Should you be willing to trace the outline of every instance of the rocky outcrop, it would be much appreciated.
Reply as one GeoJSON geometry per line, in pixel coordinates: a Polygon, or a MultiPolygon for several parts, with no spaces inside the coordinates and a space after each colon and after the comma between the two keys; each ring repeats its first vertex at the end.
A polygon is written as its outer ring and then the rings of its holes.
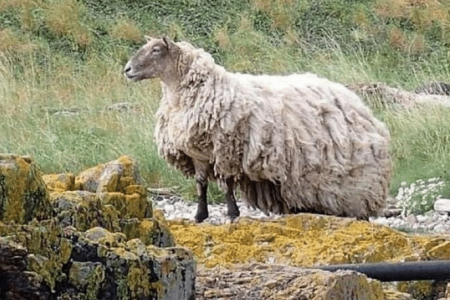
{"type": "Polygon", "coordinates": [[[42,175],[31,159],[10,155],[1,155],[0,163],[0,299],[194,299],[195,262],[191,252],[184,248],[174,247],[174,240],[163,217],[158,213],[153,216],[151,202],[147,200],[146,188],[142,186],[137,165],[133,160],[127,157],[87,170],[79,175],[65,174],[42,175]]]}
{"type": "Polygon", "coordinates": [[[435,85],[425,85],[417,90],[416,92],[410,92],[402,89],[390,87],[383,83],[379,82],[374,83],[360,84],[353,84],[347,85],[348,88],[354,91],[363,97],[377,97],[384,105],[393,105],[402,108],[411,109],[426,105],[439,105],[445,107],[450,107],[450,99],[448,95],[448,84],[442,83],[435,85]]]}
{"type": "Polygon", "coordinates": [[[332,299],[359,300],[386,300],[380,281],[372,280],[361,274],[351,271],[340,271],[333,273],[319,270],[305,269],[289,266],[261,264],[237,265],[231,269],[217,268],[199,271],[197,275],[196,292],[198,300],[215,299],[246,299],[250,300],[303,299],[325,300],[332,299]]]}
{"type": "MultiPolygon", "coordinates": [[[[169,227],[175,238],[177,244],[191,249],[197,258],[198,264],[206,268],[197,274],[197,295],[203,299],[215,296],[219,299],[233,299],[231,295],[245,289],[245,285],[238,285],[238,290],[228,290],[226,286],[222,288],[213,287],[213,282],[208,281],[209,276],[216,277],[229,282],[235,281],[239,283],[241,276],[248,278],[241,270],[235,272],[236,265],[243,265],[244,269],[254,263],[265,265],[285,265],[304,268],[313,268],[325,265],[388,262],[435,260],[450,260],[450,242],[447,236],[409,234],[395,230],[385,226],[355,219],[309,214],[299,214],[272,220],[240,218],[237,222],[218,226],[209,224],[197,225],[190,221],[169,221],[169,227]],[[222,270],[216,272],[215,268],[222,270]]],[[[384,298],[372,298],[377,293],[354,299],[381,299],[424,300],[439,299],[441,282],[435,281],[420,281],[422,285],[415,285],[411,282],[406,281],[401,284],[392,283],[385,290],[383,282],[384,298]]],[[[324,290],[319,283],[316,292],[311,298],[301,296],[305,287],[317,284],[310,276],[302,289],[299,285],[292,285],[292,291],[298,289],[296,296],[283,298],[280,291],[272,290],[277,297],[261,296],[261,291],[252,286],[252,291],[257,292],[258,298],[244,297],[234,299],[348,299],[340,293],[335,298],[319,294],[319,290],[324,290]]],[[[289,281],[291,270],[280,268],[276,274],[287,273],[276,277],[291,283],[284,286],[289,290],[289,285],[301,279],[289,281]]],[[[324,281],[339,282],[339,271],[335,277],[327,277],[330,273],[318,273],[324,281]]],[[[256,284],[264,287],[267,283],[262,279],[255,279],[256,284]]],[[[267,280],[274,279],[274,274],[267,270],[267,280]]],[[[345,286],[351,290],[359,290],[360,286],[345,286]]],[[[365,281],[351,277],[360,284],[365,281]]],[[[214,281],[218,286],[221,281],[218,279],[214,281]]]]}

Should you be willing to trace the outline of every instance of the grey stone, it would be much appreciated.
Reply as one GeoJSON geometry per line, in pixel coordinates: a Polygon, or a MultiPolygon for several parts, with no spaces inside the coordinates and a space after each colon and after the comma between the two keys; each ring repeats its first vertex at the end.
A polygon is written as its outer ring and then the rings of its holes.
{"type": "Polygon", "coordinates": [[[417,223],[417,219],[414,215],[410,214],[412,215],[407,216],[406,221],[410,226],[415,225],[413,224],[417,223]]]}

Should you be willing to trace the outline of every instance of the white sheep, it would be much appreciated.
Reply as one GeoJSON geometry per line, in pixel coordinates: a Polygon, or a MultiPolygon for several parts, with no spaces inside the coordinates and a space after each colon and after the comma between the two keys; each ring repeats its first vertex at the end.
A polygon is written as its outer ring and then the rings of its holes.
{"type": "Polygon", "coordinates": [[[223,67],[216,65],[210,54],[185,42],[175,43],[165,36],[161,39],[148,38],[148,42],[132,57],[125,67],[125,74],[129,80],[135,81],[158,77],[162,80],[163,97],[158,111],[155,136],[160,154],[170,163],[187,175],[196,177],[199,201],[195,221],[201,222],[208,217],[206,192],[208,180],[218,180],[227,191],[226,195],[229,217],[233,219],[239,216],[234,194],[235,186],[239,186],[243,200],[262,211],[280,214],[309,212],[365,219],[378,213],[385,205],[388,194],[391,169],[389,153],[389,133],[384,124],[377,120],[357,95],[341,85],[309,73],[286,76],[259,76],[227,72],[223,67]]]}

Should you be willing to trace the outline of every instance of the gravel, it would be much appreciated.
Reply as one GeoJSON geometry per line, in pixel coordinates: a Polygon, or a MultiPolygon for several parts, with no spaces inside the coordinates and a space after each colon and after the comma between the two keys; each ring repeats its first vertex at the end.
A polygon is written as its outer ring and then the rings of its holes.
{"type": "MultiPolygon", "coordinates": [[[[412,215],[406,216],[397,213],[400,211],[394,206],[391,205],[389,209],[395,213],[386,215],[394,215],[389,217],[379,217],[370,219],[371,222],[388,226],[403,231],[415,233],[450,233],[450,219],[448,213],[429,211],[422,215],[412,215]]],[[[197,203],[187,201],[177,196],[166,196],[154,195],[153,200],[154,208],[162,210],[167,220],[180,219],[184,219],[193,220],[197,207],[197,203]]],[[[209,204],[209,218],[204,221],[213,224],[224,224],[230,222],[226,215],[226,204],[209,204]]],[[[262,212],[248,207],[245,203],[238,201],[238,205],[240,210],[240,215],[258,219],[276,219],[281,216],[273,214],[266,215],[262,212]]]]}

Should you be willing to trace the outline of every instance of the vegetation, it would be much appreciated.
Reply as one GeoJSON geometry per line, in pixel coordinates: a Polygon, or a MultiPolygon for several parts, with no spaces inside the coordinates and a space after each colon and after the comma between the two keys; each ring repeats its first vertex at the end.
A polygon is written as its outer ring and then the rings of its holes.
{"type": "MultiPolygon", "coordinates": [[[[136,84],[127,83],[122,74],[122,68],[130,56],[144,41],[144,34],[154,36],[166,34],[177,40],[187,40],[213,54],[217,62],[231,71],[278,74],[310,71],[345,84],[381,81],[392,86],[411,90],[425,82],[434,80],[448,81],[450,73],[448,64],[450,37],[450,4],[446,1],[424,0],[366,0],[362,1],[326,0],[183,0],[137,1],[109,0],[0,0],[0,147],[0,151],[33,156],[44,172],[76,172],[99,163],[114,159],[125,153],[139,160],[144,178],[150,186],[176,186],[183,195],[189,198],[196,194],[193,182],[185,179],[158,157],[153,140],[154,115],[160,98],[160,87],[158,81],[146,81],[136,84]],[[108,105],[127,101],[133,107],[126,111],[107,110],[108,105]]],[[[378,116],[387,123],[391,132],[394,163],[392,194],[396,194],[402,183],[410,184],[420,179],[440,178],[446,182],[450,180],[447,168],[450,162],[450,126],[444,121],[450,118],[449,109],[399,110],[377,106],[376,100],[366,99],[377,111],[378,116]]],[[[450,196],[449,188],[444,188],[440,193],[445,197],[450,196]]]]}

